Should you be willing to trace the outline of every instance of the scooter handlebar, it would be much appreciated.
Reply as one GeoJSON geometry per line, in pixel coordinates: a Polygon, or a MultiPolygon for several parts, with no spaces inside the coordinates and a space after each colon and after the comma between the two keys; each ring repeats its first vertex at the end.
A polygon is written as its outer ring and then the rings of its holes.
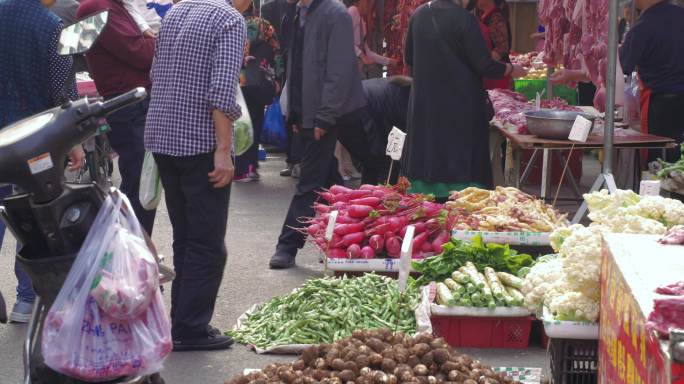
{"type": "Polygon", "coordinates": [[[147,94],[146,90],[142,87],[138,87],[128,92],[116,97],[103,102],[99,106],[98,115],[105,116],[120,109],[124,108],[128,106],[136,103],[146,98],[147,94]]]}

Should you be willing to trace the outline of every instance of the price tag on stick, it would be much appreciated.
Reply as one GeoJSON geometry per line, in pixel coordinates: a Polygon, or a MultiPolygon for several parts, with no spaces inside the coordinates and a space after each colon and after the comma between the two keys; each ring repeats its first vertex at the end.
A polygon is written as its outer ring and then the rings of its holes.
{"type": "Polygon", "coordinates": [[[338,211],[332,211],[329,216],[328,221],[328,223],[325,234],[325,240],[329,243],[332,239],[334,233],[334,229],[338,215],[338,211]]]}
{"type": "Polygon", "coordinates": [[[406,134],[397,128],[393,127],[388,136],[388,143],[386,149],[386,155],[391,157],[392,160],[397,161],[401,159],[404,144],[406,136],[406,134]]]}
{"type": "Polygon", "coordinates": [[[328,272],[328,257],[330,252],[332,237],[333,239],[334,230],[336,222],[338,215],[339,211],[332,211],[329,216],[328,220],[328,224],[325,233],[326,247],[324,255],[324,272],[328,272]]]}
{"type": "Polygon", "coordinates": [[[586,142],[589,134],[593,125],[592,121],[578,114],[573,125],[570,133],[568,139],[572,141],[582,142],[586,142]]]}
{"type": "Polygon", "coordinates": [[[406,291],[407,286],[407,282],[409,274],[412,255],[412,245],[415,231],[415,227],[412,225],[408,226],[402,243],[400,260],[399,269],[398,286],[399,290],[402,294],[406,291]]]}

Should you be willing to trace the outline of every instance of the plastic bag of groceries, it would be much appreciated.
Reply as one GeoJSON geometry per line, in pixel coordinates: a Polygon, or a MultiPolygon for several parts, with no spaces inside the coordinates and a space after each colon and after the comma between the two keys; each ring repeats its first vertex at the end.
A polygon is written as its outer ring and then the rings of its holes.
{"type": "Polygon", "coordinates": [[[148,151],[145,154],[142,170],[139,189],[139,200],[143,208],[147,210],[153,210],[157,208],[162,196],[163,190],[159,173],[159,171],[152,153],[148,151]]]}
{"type": "Polygon", "coordinates": [[[234,122],[234,147],[235,155],[239,156],[243,154],[251,147],[254,142],[253,124],[241,89],[238,85],[236,97],[238,105],[241,107],[242,115],[238,120],[234,122]]]}
{"type": "Polygon", "coordinates": [[[145,243],[142,231],[128,199],[121,193],[112,193],[105,200],[62,288],[44,323],[41,345],[46,364],[56,371],[81,380],[94,381],[108,380],[123,376],[151,374],[161,370],[164,358],[173,350],[170,327],[159,288],[159,274],[156,260],[145,243]]]}

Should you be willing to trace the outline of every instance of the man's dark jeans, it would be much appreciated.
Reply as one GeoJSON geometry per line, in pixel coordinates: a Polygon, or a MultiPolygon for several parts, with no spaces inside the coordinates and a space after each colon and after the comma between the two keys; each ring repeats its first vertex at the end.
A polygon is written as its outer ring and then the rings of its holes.
{"type": "Polygon", "coordinates": [[[172,284],[171,301],[172,335],[175,341],[206,337],[208,325],[211,320],[227,257],[225,242],[230,194],[230,187],[215,188],[209,183],[208,175],[213,169],[213,152],[194,156],[176,157],[154,154],[165,193],[166,203],[173,230],[173,260],[176,276],[172,284]]]}
{"type": "Polygon", "coordinates": [[[317,142],[313,136],[313,129],[301,130],[299,134],[303,147],[303,152],[300,164],[301,174],[296,188],[296,192],[291,202],[278,242],[276,253],[295,257],[298,248],[302,248],[305,242],[305,236],[298,229],[303,228],[303,224],[297,219],[301,217],[314,217],[313,203],[318,199],[317,192],[333,184],[341,184],[342,180],[339,174],[337,161],[334,155],[334,151],[338,135],[338,128],[332,128],[317,142]]]}
{"type": "Polygon", "coordinates": [[[144,143],[144,132],[147,112],[149,105],[149,99],[120,110],[109,115],[107,121],[112,130],[106,134],[113,150],[119,155],[118,166],[122,180],[120,189],[130,200],[135,213],[143,228],[151,235],[153,227],[156,210],[145,210],[141,205],[139,199],[139,188],[145,152],[144,143]]]}

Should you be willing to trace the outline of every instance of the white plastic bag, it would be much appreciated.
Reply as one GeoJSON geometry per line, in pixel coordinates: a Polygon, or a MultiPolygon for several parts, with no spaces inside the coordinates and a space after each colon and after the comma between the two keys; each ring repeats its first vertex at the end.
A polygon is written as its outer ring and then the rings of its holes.
{"type": "Polygon", "coordinates": [[[282,89],[282,90],[279,101],[282,113],[286,120],[288,119],[289,107],[289,85],[287,79],[286,81],[282,89]]]}
{"type": "Polygon", "coordinates": [[[238,104],[241,108],[242,114],[238,120],[234,122],[234,147],[235,155],[239,156],[243,154],[251,147],[254,142],[253,125],[241,88],[238,86],[236,98],[238,104]]]}
{"type": "Polygon", "coordinates": [[[170,326],[159,288],[157,263],[146,244],[139,223],[127,198],[122,193],[113,193],[106,199],[86,239],[60,292],[45,321],[42,336],[42,351],[46,364],[56,371],[81,380],[92,381],[110,380],[118,377],[150,374],[160,371],[164,359],[172,350],[170,326]]]}
{"type": "Polygon", "coordinates": [[[157,165],[151,152],[146,152],[142,168],[139,190],[139,199],[142,207],[147,210],[152,210],[156,209],[161,199],[163,190],[157,165]]]}

